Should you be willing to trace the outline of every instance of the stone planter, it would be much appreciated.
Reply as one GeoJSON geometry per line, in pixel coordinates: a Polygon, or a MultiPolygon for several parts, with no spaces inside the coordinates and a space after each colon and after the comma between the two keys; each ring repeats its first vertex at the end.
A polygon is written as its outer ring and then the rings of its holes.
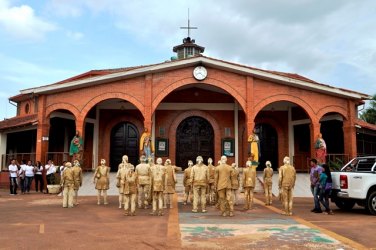
{"type": "Polygon", "coordinates": [[[47,185],[48,193],[51,194],[59,194],[61,191],[61,186],[59,185],[47,185]]]}

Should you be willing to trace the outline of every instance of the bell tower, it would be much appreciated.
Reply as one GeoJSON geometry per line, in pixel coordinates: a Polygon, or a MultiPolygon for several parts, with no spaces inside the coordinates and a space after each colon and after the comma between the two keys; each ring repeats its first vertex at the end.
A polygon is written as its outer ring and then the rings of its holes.
{"type": "Polygon", "coordinates": [[[188,31],[188,35],[187,37],[183,39],[183,43],[179,45],[173,47],[173,52],[177,52],[177,59],[183,59],[199,55],[204,52],[205,48],[196,44],[195,39],[191,39],[190,34],[190,30],[193,29],[197,29],[197,27],[194,27],[190,26],[189,12],[189,8],[188,10],[188,26],[186,27],[179,27],[182,29],[187,29],[188,31]]]}

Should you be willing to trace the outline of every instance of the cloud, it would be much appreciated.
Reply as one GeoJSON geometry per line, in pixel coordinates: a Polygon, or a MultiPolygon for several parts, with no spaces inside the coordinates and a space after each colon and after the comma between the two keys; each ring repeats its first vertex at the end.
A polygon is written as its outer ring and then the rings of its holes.
{"type": "Polygon", "coordinates": [[[51,83],[56,82],[69,77],[78,73],[73,71],[58,69],[44,65],[40,65],[29,61],[26,61],[11,57],[0,54],[0,82],[2,86],[7,85],[7,91],[14,93],[17,93],[19,90],[51,83]]]}
{"type": "Polygon", "coordinates": [[[0,0],[0,28],[2,27],[7,33],[16,38],[21,39],[25,39],[35,41],[43,39],[46,33],[56,30],[56,25],[50,23],[35,15],[34,11],[31,7],[27,5],[15,6],[12,7],[7,0],[0,0]]]}
{"type": "Polygon", "coordinates": [[[66,33],[67,37],[68,37],[74,40],[80,40],[84,38],[84,34],[80,32],[67,31],[66,33]]]}
{"type": "MultiPolygon", "coordinates": [[[[80,40],[84,38],[83,33],[70,30],[80,29],[85,30],[80,19],[94,23],[101,20],[100,24],[119,33],[124,33],[126,38],[134,40],[140,47],[151,48],[157,51],[165,51],[166,57],[172,54],[172,47],[181,43],[187,32],[178,28],[187,24],[187,9],[190,8],[191,26],[198,26],[198,30],[192,30],[192,36],[199,45],[206,47],[205,55],[262,68],[297,73],[324,83],[360,91],[376,90],[376,77],[373,72],[376,65],[375,47],[376,43],[376,34],[374,30],[376,2],[371,0],[360,1],[344,0],[325,1],[319,4],[314,0],[239,0],[235,1],[223,0],[192,1],[184,0],[171,1],[167,0],[154,1],[150,0],[138,1],[109,0],[105,1],[87,0],[53,0],[47,2],[46,11],[53,17],[63,17],[70,21],[77,20],[77,28],[62,28],[70,39],[80,40]],[[367,82],[369,86],[353,83],[355,82],[367,82]],[[341,77],[345,71],[346,78],[341,77]]],[[[43,22],[40,18],[36,17],[32,9],[25,5],[11,8],[6,0],[0,3],[0,11],[23,10],[27,15],[43,22]]],[[[1,19],[0,13],[0,25],[4,25],[1,19]]],[[[90,32],[84,32],[88,37],[90,32]]]]}

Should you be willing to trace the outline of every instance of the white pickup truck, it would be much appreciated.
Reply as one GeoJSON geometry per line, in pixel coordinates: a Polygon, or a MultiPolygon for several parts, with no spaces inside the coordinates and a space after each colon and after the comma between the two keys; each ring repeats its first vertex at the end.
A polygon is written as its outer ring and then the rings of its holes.
{"type": "Polygon", "coordinates": [[[358,157],[353,159],[344,166],[337,172],[331,172],[333,184],[332,188],[331,201],[335,203],[339,208],[348,210],[352,209],[355,203],[366,208],[372,215],[376,215],[376,156],[370,156],[366,157],[358,157]]]}

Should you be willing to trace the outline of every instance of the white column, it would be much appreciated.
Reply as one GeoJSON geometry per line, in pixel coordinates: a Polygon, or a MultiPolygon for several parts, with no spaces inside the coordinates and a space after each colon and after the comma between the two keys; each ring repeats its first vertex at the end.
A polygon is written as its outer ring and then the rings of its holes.
{"type": "Polygon", "coordinates": [[[6,169],[7,167],[6,156],[6,152],[7,138],[7,134],[5,133],[0,133],[0,157],[3,156],[5,157],[2,157],[3,161],[1,163],[0,169],[6,169]]]}
{"type": "MultiPolygon", "coordinates": [[[[156,152],[156,146],[158,145],[155,145],[155,112],[157,111],[155,111],[152,116],[152,138],[151,138],[154,145],[154,149],[156,152]]],[[[155,156],[155,151],[154,154],[155,156]]],[[[153,160],[155,160],[154,158],[153,160]]]]}
{"type": "Polygon", "coordinates": [[[239,102],[235,101],[234,106],[234,128],[235,146],[235,163],[238,167],[239,161],[239,130],[238,132],[239,128],[238,114],[239,106],[238,108],[238,103],[239,102]]]}
{"type": "Polygon", "coordinates": [[[288,145],[289,151],[289,156],[291,160],[293,159],[294,155],[294,128],[292,120],[292,114],[291,107],[289,107],[288,110],[288,141],[289,147],[288,145]]]}
{"type": "Polygon", "coordinates": [[[65,127],[65,133],[64,144],[64,148],[63,152],[64,150],[63,159],[65,161],[69,161],[69,156],[70,138],[68,136],[68,127],[65,127]],[[68,152],[68,154],[64,153],[67,152],[68,152]]]}
{"type": "Polygon", "coordinates": [[[92,169],[95,169],[98,164],[98,155],[99,147],[98,143],[99,137],[99,126],[100,114],[98,106],[96,106],[96,119],[94,123],[93,136],[93,150],[92,165],[92,169]]]}

